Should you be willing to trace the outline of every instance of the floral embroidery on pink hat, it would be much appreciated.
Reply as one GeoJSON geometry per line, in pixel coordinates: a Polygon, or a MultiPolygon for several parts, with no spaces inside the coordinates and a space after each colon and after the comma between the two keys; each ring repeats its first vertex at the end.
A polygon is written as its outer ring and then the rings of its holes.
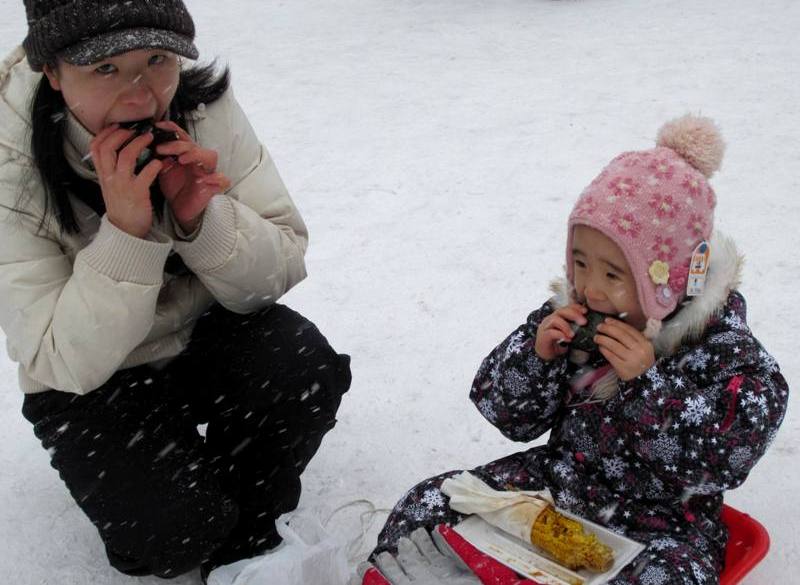
{"type": "Polygon", "coordinates": [[[669,279],[669,286],[672,291],[677,294],[681,294],[685,292],[687,287],[689,271],[689,264],[676,268],[671,271],[671,275],[669,279]]]}
{"type": "Polygon", "coordinates": [[[637,181],[631,177],[623,176],[617,176],[609,182],[608,186],[614,195],[622,197],[629,197],[634,195],[638,189],[639,185],[637,181]]]}
{"type": "Polygon", "coordinates": [[[653,171],[653,175],[660,180],[667,180],[671,179],[675,171],[675,167],[670,161],[665,158],[657,158],[651,161],[647,168],[653,171]]]}
{"type": "Polygon", "coordinates": [[[624,153],[618,157],[625,167],[633,167],[638,166],[644,163],[646,159],[636,152],[627,152],[629,153],[624,153]]]}
{"type": "Polygon", "coordinates": [[[678,249],[674,243],[672,237],[662,238],[660,235],[656,235],[654,244],[651,248],[652,251],[656,252],[658,259],[667,262],[673,259],[677,253],[678,249]]]}
{"type": "Polygon", "coordinates": [[[591,195],[580,200],[578,205],[576,211],[581,214],[592,215],[597,211],[598,207],[598,203],[591,195]]]}
{"type": "MultiPolygon", "coordinates": [[[[688,192],[689,196],[693,199],[698,197],[702,194],[703,188],[700,178],[687,173],[682,181],[681,186],[688,192]]],[[[688,198],[687,201],[688,204],[688,198]]]]}
{"type": "Polygon", "coordinates": [[[707,231],[707,222],[703,215],[696,213],[692,213],[686,225],[686,229],[690,230],[693,235],[699,237],[707,231]]]}
{"type": "Polygon", "coordinates": [[[659,218],[665,217],[674,218],[681,211],[681,206],[673,200],[672,195],[664,195],[660,193],[657,193],[650,199],[649,204],[656,212],[659,218]]]}
{"type": "Polygon", "coordinates": [[[639,234],[641,230],[641,225],[635,218],[632,213],[627,213],[623,214],[617,213],[611,218],[612,225],[614,225],[619,233],[632,238],[636,238],[639,234]]]}

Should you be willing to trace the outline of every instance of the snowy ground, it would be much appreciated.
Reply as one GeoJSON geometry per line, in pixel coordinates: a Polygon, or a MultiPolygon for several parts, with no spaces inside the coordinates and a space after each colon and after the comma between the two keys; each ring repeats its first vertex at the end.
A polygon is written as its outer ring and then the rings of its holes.
{"type": "MultiPolygon", "coordinates": [[[[721,173],[713,181],[719,197],[717,227],[735,235],[748,260],[744,284],[752,328],[778,360],[791,385],[799,379],[800,320],[792,310],[800,278],[797,226],[800,215],[800,114],[798,110],[800,4],[791,0],[495,0],[299,0],[276,2],[188,0],[196,20],[201,56],[231,63],[237,95],[267,146],[311,229],[310,278],[284,299],[318,324],[338,350],[353,355],[354,383],[342,406],[339,422],[306,472],[301,507],[320,515],[358,497],[387,508],[416,481],[446,469],[475,466],[524,447],[506,440],[471,408],[466,392],[481,358],[547,296],[546,282],[561,270],[566,216],[576,196],[610,158],[625,149],[649,147],[661,122],[687,111],[709,114],[720,123],[729,145],[721,173]]],[[[129,579],[108,568],[96,531],[76,508],[21,414],[15,366],[2,354],[0,374],[0,576],[15,585],[156,584],[156,578],[129,579]]],[[[800,476],[795,443],[800,437],[800,425],[791,408],[775,444],[742,488],[730,493],[727,501],[764,522],[773,539],[770,553],[745,582],[750,584],[795,582],[800,555],[796,494],[800,476]]],[[[20,0],[0,0],[0,46],[4,55],[25,33],[25,14],[20,0]]],[[[335,529],[349,538],[357,535],[357,508],[339,514],[335,529]]],[[[175,579],[176,585],[200,583],[196,573],[175,579]]],[[[373,543],[382,515],[366,536],[373,543]]]]}

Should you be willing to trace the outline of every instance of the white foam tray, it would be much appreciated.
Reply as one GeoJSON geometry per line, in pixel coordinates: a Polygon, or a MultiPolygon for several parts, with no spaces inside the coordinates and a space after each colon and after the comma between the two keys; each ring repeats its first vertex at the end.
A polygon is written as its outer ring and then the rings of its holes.
{"type": "Polygon", "coordinates": [[[600,585],[606,583],[613,578],[646,547],[642,544],[613,532],[604,527],[559,509],[559,512],[581,523],[585,529],[597,535],[599,540],[613,549],[615,562],[609,571],[602,573],[593,573],[587,570],[573,571],[562,566],[547,557],[545,552],[489,524],[476,515],[472,515],[452,528],[479,550],[519,573],[544,585],[600,585]]]}

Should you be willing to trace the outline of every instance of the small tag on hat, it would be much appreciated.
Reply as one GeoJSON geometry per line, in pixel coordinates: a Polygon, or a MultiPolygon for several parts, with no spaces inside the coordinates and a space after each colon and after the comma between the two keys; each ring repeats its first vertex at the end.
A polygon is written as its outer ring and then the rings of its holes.
{"type": "Polygon", "coordinates": [[[701,241],[692,253],[687,285],[687,296],[693,297],[702,295],[704,291],[707,273],[709,267],[710,247],[707,241],[701,241]]]}

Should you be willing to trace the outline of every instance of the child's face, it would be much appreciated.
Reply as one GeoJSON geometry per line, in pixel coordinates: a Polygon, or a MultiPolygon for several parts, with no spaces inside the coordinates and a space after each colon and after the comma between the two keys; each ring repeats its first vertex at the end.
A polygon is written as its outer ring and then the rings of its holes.
{"type": "Polygon", "coordinates": [[[44,71],[53,89],[61,91],[67,106],[88,131],[96,135],[104,128],[116,122],[125,122],[149,118],[162,119],[177,90],[180,71],[178,56],[168,51],[157,49],[148,49],[127,52],[87,66],[75,66],[60,60],[56,69],[45,65],[44,71]]]}
{"type": "Polygon", "coordinates": [[[609,238],[597,230],[586,226],[579,225],[574,227],[573,238],[573,283],[578,301],[595,311],[625,316],[620,318],[639,330],[644,329],[647,320],[639,303],[635,281],[624,255],[618,246],[609,238]]]}

